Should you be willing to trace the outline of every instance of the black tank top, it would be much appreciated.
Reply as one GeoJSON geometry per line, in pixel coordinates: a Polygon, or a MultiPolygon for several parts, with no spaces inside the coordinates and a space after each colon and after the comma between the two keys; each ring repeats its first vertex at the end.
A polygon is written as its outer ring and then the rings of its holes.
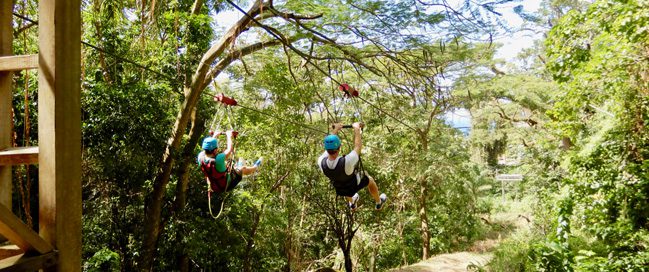
{"type": "Polygon", "coordinates": [[[329,159],[326,156],[321,162],[321,167],[324,174],[328,177],[335,188],[343,188],[352,184],[356,185],[356,169],[351,175],[347,175],[345,171],[345,158],[343,155],[338,161],[334,169],[330,169],[327,165],[326,161],[329,159]]]}

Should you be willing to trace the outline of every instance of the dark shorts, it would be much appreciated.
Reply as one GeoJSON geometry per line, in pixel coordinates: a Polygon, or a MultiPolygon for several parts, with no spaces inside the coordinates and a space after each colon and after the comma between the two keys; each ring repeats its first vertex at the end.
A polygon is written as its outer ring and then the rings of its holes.
{"type": "Polygon", "coordinates": [[[226,190],[226,191],[230,191],[234,189],[239,183],[242,180],[242,176],[235,171],[234,170],[230,172],[230,182],[228,187],[226,190]]]}
{"type": "MultiPolygon", "coordinates": [[[[239,183],[242,180],[242,176],[235,171],[231,171],[229,175],[230,181],[228,185],[227,180],[226,181],[227,187],[225,191],[230,191],[234,189],[239,183]]],[[[211,182],[211,187],[212,191],[218,193],[223,193],[222,188],[226,186],[222,183],[221,182],[221,186],[217,185],[217,182],[213,182],[212,184],[211,182]]]]}
{"type": "Polygon", "coordinates": [[[356,179],[351,183],[346,186],[342,187],[335,187],[336,193],[337,195],[342,196],[346,196],[351,197],[360,190],[368,186],[369,182],[369,179],[367,175],[363,174],[360,183],[357,184],[356,179]]]}

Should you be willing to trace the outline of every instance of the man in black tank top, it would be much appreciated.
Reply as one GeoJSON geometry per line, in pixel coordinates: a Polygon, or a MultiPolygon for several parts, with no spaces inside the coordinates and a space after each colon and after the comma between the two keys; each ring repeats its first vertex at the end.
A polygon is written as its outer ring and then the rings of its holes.
{"type": "Polygon", "coordinates": [[[324,138],[323,142],[325,151],[317,160],[318,165],[324,173],[329,179],[336,191],[337,195],[345,196],[348,202],[350,209],[355,210],[357,201],[359,197],[357,192],[363,188],[367,187],[370,194],[375,201],[376,205],[376,210],[381,210],[387,200],[386,194],[380,194],[377,186],[373,178],[364,171],[359,171],[358,167],[362,145],[361,132],[362,123],[355,123],[351,126],[354,128],[354,149],[348,155],[339,156],[341,142],[337,134],[342,128],[342,124],[334,124],[334,129],[332,133],[324,138]]]}

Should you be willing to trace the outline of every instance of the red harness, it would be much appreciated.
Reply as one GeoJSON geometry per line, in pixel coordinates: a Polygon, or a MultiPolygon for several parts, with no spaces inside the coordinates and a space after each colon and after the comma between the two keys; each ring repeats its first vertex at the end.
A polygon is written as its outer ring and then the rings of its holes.
{"type": "Polygon", "coordinates": [[[217,193],[221,193],[226,191],[228,185],[227,178],[228,171],[224,172],[217,172],[215,165],[215,160],[209,160],[206,164],[205,160],[201,160],[201,169],[209,181],[210,182],[212,191],[217,193]]]}

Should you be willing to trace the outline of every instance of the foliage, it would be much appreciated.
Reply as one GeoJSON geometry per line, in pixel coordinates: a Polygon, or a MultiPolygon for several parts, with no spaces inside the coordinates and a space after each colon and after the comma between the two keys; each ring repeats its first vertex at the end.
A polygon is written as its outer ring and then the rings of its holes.
{"type": "Polygon", "coordinates": [[[644,127],[647,123],[647,88],[646,65],[636,60],[646,59],[646,3],[633,1],[597,1],[585,9],[576,9],[567,13],[551,31],[546,43],[548,60],[548,70],[560,85],[561,91],[555,100],[554,107],[548,114],[552,120],[548,127],[559,137],[568,137],[573,150],[562,154],[562,159],[550,159],[555,168],[559,162],[566,178],[562,180],[563,192],[569,192],[570,198],[559,202],[552,210],[557,210],[557,234],[548,233],[546,240],[541,243],[533,243],[531,249],[532,266],[528,266],[525,270],[588,271],[642,271],[646,265],[646,249],[647,217],[646,210],[635,204],[647,202],[645,162],[647,151],[647,133],[644,127]]]}
{"type": "Polygon", "coordinates": [[[84,271],[94,272],[113,271],[121,271],[120,266],[120,258],[119,254],[108,249],[105,248],[98,251],[85,263],[83,267],[84,271]]]}
{"type": "Polygon", "coordinates": [[[523,232],[514,237],[511,237],[501,243],[494,251],[494,257],[489,264],[489,271],[515,272],[526,271],[534,271],[535,269],[530,257],[532,250],[532,245],[538,242],[539,238],[538,236],[534,237],[528,232],[523,232]]]}

